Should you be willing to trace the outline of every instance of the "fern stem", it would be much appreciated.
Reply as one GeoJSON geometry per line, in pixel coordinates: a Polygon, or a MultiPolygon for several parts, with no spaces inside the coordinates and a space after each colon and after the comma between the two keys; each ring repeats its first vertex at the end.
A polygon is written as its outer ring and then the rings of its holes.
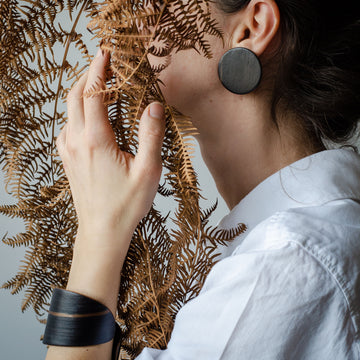
{"type": "MultiPolygon", "coordinates": [[[[156,308],[156,313],[163,338],[166,345],[167,347],[167,342],[166,335],[163,328],[161,321],[159,307],[157,300],[155,296],[155,290],[152,278],[151,260],[149,255],[149,251],[146,251],[147,264],[148,264],[149,279],[152,293],[154,296],[154,301],[156,308]]],[[[146,244],[139,230],[138,231],[139,235],[143,243],[143,246],[146,247],[146,244]]]]}
{"type": "MultiPolygon", "coordinates": [[[[89,1],[84,1],[80,10],[75,20],[69,35],[67,36],[66,40],[66,44],[63,58],[59,78],[58,85],[55,102],[54,109],[52,129],[51,144],[51,149],[52,149],[54,145],[55,129],[55,116],[57,112],[57,107],[60,90],[62,86],[62,81],[63,73],[65,68],[65,64],[70,44],[71,44],[71,39],[72,35],[75,31],[77,25],[81,15],[82,14],[85,7],[87,7],[89,1]]],[[[51,169],[52,169],[51,173],[53,185],[54,185],[55,181],[54,182],[53,160],[53,156],[51,156],[51,169]]]]}

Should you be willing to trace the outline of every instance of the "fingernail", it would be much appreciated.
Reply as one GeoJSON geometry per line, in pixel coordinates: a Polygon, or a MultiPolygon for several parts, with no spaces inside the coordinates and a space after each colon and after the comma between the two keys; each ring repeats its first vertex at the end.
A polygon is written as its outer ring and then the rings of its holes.
{"type": "Polygon", "coordinates": [[[102,52],[101,48],[99,48],[96,55],[96,58],[102,56],[102,52]]]}
{"type": "Polygon", "coordinates": [[[161,119],[164,117],[164,108],[162,104],[158,102],[156,102],[150,105],[150,116],[154,118],[161,119]]]}

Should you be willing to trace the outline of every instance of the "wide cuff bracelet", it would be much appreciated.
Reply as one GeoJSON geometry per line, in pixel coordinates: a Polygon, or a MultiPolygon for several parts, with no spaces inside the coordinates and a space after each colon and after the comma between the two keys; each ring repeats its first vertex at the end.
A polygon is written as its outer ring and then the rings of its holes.
{"type": "Polygon", "coordinates": [[[61,346],[83,346],[96,345],[108,342],[113,339],[116,331],[116,339],[114,339],[113,356],[115,351],[114,347],[118,347],[118,343],[120,335],[120,329],[111,312],[107,307],[93,299],[71,291],[55,288],[52,297],[48,316],[43,341],[44,344],[61,346]]]}

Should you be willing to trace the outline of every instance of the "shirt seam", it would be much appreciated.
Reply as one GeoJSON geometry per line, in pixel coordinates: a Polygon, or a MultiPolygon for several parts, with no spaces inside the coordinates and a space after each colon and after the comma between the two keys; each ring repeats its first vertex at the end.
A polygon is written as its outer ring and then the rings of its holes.
{"type": "MultiPolygon", "coordinates": [[[[355,309],[351,305],[349,301],[349,297],[348,296],[341,285],[337,277],[321,259],[307,247],[295,240],[288,240],[288,242],[290,242],[296,245],[301,248],[320,264],[323,269],[334,279],[337,286],[340,290],[344,297],[347,309],[349,311],[352,327],[353,325],[354,333],[356,334],[356,338],[355,342],[358,352],[359,357],[360,355],[359,331],[358,329],[357,331],[357,327],[352,315],[350,314],[355,314],[355,309]]],[[[295,233],[292,233],[303,238],[304,240],[308,237],[304,237],[299,234],[295,233]]],[[[293,232],[288,232],[289,234],[293,232]]]]}

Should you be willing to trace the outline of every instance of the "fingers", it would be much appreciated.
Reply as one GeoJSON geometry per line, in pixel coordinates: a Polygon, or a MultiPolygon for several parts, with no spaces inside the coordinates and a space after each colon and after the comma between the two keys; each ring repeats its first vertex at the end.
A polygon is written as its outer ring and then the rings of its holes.
{"type": "Polygon", "coordinates": [[[157,170],[162,168],[161,152],[165,131],[164,107],[158,102],[154,102],[147,107],[141,117],[138,135],[139,141],[139,146],[135,161],[135,166],[139,172],[143,174],[143,170],[150,169],[150,170],[155,169],[157,170]]]}
{"type": "Polygon", "coordinates": [[[83,101],[82,97],[84,88],[88,77],[88,71],[86,71],[81,77],[74,87],[72,88],[67,97],[67,107],[68,119],[69,127],[77,133],[77,132],[81,131],[84,127],[84,110],[83,101]]]}
{"type": "Polygon", "coordinates": [[[63,166],[65,170],[64,155],[66,143],[66,134],[68,129],[68,122],[62,129],[56,140],[56,146],[58,150],[58,152],[63,161],[63,166]]]}
{"type": "MultiPolygon", "coordinates": [[[[90,128],[96,132],[98,127],[100,129],[105,125],[109,127],[107,106],[104,105],[104,94],[97,94],[99,95],[88,97],[84,96],[83,100],[84,104],[85,126],[90,128]]],[[[105,51],[103,56],[100,49],[90,65],[89,73],[84,90],[86,92],[92,89],[102,87],[100,88],[106,89],[106,82],[107,74],[105,69],[109,63],[110,57],[110,53],[105,51]]]]}

